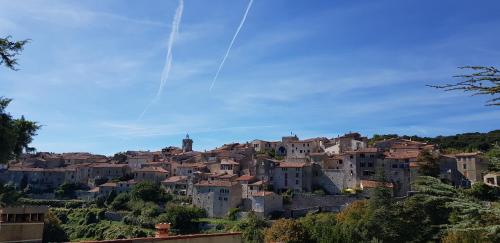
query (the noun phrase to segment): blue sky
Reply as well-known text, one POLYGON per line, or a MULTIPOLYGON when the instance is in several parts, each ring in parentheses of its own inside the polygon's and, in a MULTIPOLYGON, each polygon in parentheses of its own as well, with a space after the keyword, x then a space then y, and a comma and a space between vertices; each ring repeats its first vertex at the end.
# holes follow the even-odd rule
POLYGON ((439 1, 417 0, 413 1, 255 0, 246 20, 213 89, 209 92, 210 83, 248 4, 247 0, 185 0, 179 34, 173 45, 172 69, 160 99, 152 105, 142 119, 138 119, 140 113, 156 94, 165 60, 167 43, 178 0, 160 1, 20 1, 0 0, 0 36, 12 35, 14 39, 33 39, 19 58, 20 70, 16 72, 0 68, 0 95, 15 99, 8 110, 15 116, 23 115, 44 125, 32 144, 40 151, 86 151, 108 154, 128 150, 155 150, 170 145, 180 146, 180 140, 188 132, 194 140, 194 148, 200 150, 213 148, 224 143, 249 141, 256 138, 274 140, 293 132, 300 137, 333 136, 351 131, 358 131, 366 135, 389 133, 429 136, 499 129, 500 112, 499 108, 483 106, 488 97, 472 97, 462 93, 446 93, 426 87, 427 84, 451 81, 451 76, 460 72, 456 67, 466 65, 487 65, 500 66, 500 2, 495 0, 475 1, 439 1))

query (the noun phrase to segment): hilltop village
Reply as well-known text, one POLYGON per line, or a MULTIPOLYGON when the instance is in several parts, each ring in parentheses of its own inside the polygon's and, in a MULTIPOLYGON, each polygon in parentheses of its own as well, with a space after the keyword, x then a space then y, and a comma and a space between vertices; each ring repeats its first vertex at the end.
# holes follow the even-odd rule
POLYGON ((162 185, 168 193, 189 197, 192 205, 205 209, 208 216, 218 218, 226 216, 230 210, 237 208, 245 213, 251 211, 263 216, 278 213, 286 217, 300 217, 311 211, 337 211, 356 200, 369 198, 372 189, 378 186, 389 188, 394 197, 404 197, 413 194, 411 181, 418 176, 420 167, 424 165, 422 155, 431 156, 439 161, 439 178, 456 187, 468 187, 480 181, 492 186, 498 186, 500 174, 485 174, 487 163, 480 153, 441 154, 436 145, 398 138, 388 139, 369 144, 367 138, 356 132, 333 138, 324 137, 301 139, 295 135, 282 137, 280 141, 255 140, 250 142, 226 144, 213 150, 201 152, 192 150, 193 141, 187 134, 180 147, 167 147, 159 151, 130 151, 119 153, 112 157, 87 153, 64 153, 60 154, 43 152, 24 155, 1 169, 0 179, 28 192, 29 197, 36 199, 51 199, 55 197, 54 190, 64 183, 84 184, 86 188, 76 191, 76 198, 89 201, 107 197, 110 193, 128 192, 135 184, 146 181, 162 185))

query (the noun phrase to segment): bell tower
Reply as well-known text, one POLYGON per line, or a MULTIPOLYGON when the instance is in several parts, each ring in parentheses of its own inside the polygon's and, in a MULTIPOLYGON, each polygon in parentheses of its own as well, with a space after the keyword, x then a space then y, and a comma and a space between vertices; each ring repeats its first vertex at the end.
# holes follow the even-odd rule
POLYGON ((192 151, 192 147, 193 141, 194 140, 190 139, 188 134, 186 134, 186 136, 182 141, 182 151, 184 152, 188 152, 192 151))

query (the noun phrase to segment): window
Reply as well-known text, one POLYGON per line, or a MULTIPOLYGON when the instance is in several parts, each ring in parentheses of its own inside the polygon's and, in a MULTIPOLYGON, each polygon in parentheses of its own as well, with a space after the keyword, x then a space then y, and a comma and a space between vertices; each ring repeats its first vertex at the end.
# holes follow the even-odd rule
POLYGON ((373 163, 368 163, 368 167, 373 167, 373 163))
POLYGON ((226 197, 224 197, 224 201, 227 201, 229 199, 226 197))
POLYGON ((365 158, 365 154, 363 153, 361 153, 360 156, 360 158, 365 158))
POLYGON ((349 159, 353 159, 353 155, 348 156, 351 158, 349 159))
POLYGON ((300 170, 300 168, 296 168, 296 172, 299 172, 300 170))
POLYGON ((222 197, 219 197, 218 200, 222 200, 222 197))
POLYGON ((368 157, 373 158, 376 156, 374 154, 369 154, 371 155, 368 157))
POLYGON ((310 150, 307 150, 308 153, 310 153, 310 150))
POLYGON ((392 163, 392 168, 397 168, 398 166, 395 162, 393 165, 392 163))
POLYGON ((296 180, 295 183, 297 185, 299 185, 299 180, 296 180))
POLYGON ((360 163, 360 167, 365 167, 365 163, 360 163))
POLYGON ((467 164, 464 163, 463 165, 463 169, 467 169, 467 164))
POLYGON ((343 162, 344 161, 340 160, 339 159, 338 164, 342 164, 343 162))
POLYGON ((296 177, 299 177, 299 173, 296 173, 296 177))
POLYGON ((273 177, 271 175, 270 180, 271 181, 273 181, 273 177))
POLYGON ((301 154, 303 150, 300 150, 300 152, 301 154))

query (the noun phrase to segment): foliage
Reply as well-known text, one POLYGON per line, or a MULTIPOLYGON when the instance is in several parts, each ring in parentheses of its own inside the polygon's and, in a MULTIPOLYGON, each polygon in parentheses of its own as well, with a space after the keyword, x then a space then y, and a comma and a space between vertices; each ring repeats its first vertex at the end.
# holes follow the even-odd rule
POLYGON ((229 220, 237 220, 238 212, 239 214, 240 210, 239 208, 230 208, 227 213, 226 218, 229 220))
POLYGON ((492 201, 496 200, 500 198, 500 189, 497 187, 493 187, 486 184, 482 182, 476 182, 478 183, 474 183, 470 189, 466 189, 465 192, 474 197, 480 200, 487 201, 492 201))
POLYGON ((76 198, 76 190, 78 190, 82 188, 82 185, 81 185, 77 183, 73 183, 63 182, 65 183, 61 184, 55 192, 55 194, 56 198, 61 199, 72 199, 76 198))
POLYGON ((268 226, 268 222, 258 216, 254 212, 250 212, 247 216, 238 222, 231 230, 237 232, 242 232, 242 236, 245 243, 259 243, 264 241, 264 229, 268 226))
POLYGON ((64 242, 69 241, 68 235, 66 233, 61 226, 61 222, 59 219, 53 212, 49 211, 45 218, 43 236, 43 242, 64 242))
POLYGON ((416 141, 426 142, 438 145, 441 150, 447 151, 451 150, 454 152, 471 152, 479 150, 485 152, 489 150, 494 147, 494 144, 500 143, 500 130, 496 130, 485 133, 467 133, 459 134, 448 136, 426 137, 412 136, 400 136, 396 134, 380 135, 375 135, 370 139, 369 143, 372 143, 386 139, 392 138, 396 138, 409 139, 416 141))
POLYGON ((28 145, 32 142, 32 137, 36 135, 36 131, 41 127, 36 122, 28 121, 22 116, 20 119, 15 119, 8 113, 5 110, 12 100, 6 98, 0 97, 0 163, 5 163, 14 158, 17 158, 23 151, 30 152, 34 151, 34 149, 28 145))
POLYGON ((500 105, 500 97, 497 96, 500 94, 500 71, 494 67, 476 66, 465 66, 463 67, 458 67, 461 69, 466 69, 472 71, 472 73, 453 76, 457 78, 461 79, 461 81, 454 83, 442 85, 427 85, 434 88, 441 89, 447 91, 455 91, 457 90, 466 92, 470 92, 474 95, 489 95, 493 97, 492 99, 488 100, 487 105, 500 105))
POLYGON ((4 65, 8 68, 13 69, 11 70, 16 70, 17 60, 15 57, 23 50, 25 44, 29 42, 29 40, 16 41, 12 41, 10 40, 11 36, 8 36, 4 38, 0 38, 0 65, 4 65))
POLYGON ((157 218, 156 223, 170 223, 172 231, 178 233, 183 234, 190 233, 194 233, 199 231, 198 223, 198 219, 206 217, 206 213, 205 210, 192 206, 182 206, 174 205, 167 208, 165 213, 160 214, 157 218))
POLYGON ((488 151, 485 155, 485 156, 489 162, 488 169, 491 171, 500 171, 500 143, 499 145, 498 143, 494 145, 493 148, 488 151))
POLYGON ((439 158, 431 153, 431 152, 427 150, 423 150, 418 156, 417 158, 417 162, 419 163, 418 173, 421 175, 426 176, 438 177, 440 173, 440 171, 439 158))
POLYGON ((297 243, 306 242, 310 239, 308 233, 306 230, 298 221, 291 219, 279 219, 273 223, 271 227, 265 230, 264 237, 266 242, 276 242, 293 243, 297 243))
POLYGON ((147 201, 154 202, 165 202, 171 200, 171 195, 167 194, 163 188, 159 185, 154 183, 148 182, 142 182, 133 186, 132 190, 131 191, 131 198, 137 200, 147 201))
POLYGON ((21 199, 22 194, 18 191, 11 185, 5 184, 5 185, 0 183, 0 207, 3 207, 16 204, 18 201, 20 197, 21 199))
POLYGON ((332 213, 323 213, 315 214, 309 213, 304 217, 299 220, 302 226, 306 229, 309 234, 312 241, 319 243, 327 243, 336 237, 335 229, 336 221, 336 215, 332 213))
POLYGON ((71 209, 72 208, 80 208, 86 206, 87 202, 80 200, 60 200, 40 199, 19 198, 19 203, 25 205, 31 205, 38 206, 45 205, 50 207, 65 208, 71 209))
POLYGON ((105 240, 116 239, 133 238, 151 236, 153 232, 150 230, 143 229, 139 227, 127 225, 119 222, 112 222, 105 219, 104 214, 104 210, 93 208, 81 208, 72 210, 63 209, 51 210, 61 222, 61 227, 68 236, 71 241, 84 240, 105 240))
POLYGON ((120 211, 121 210, 129 210, 128 203, 130 200, 130 195, 127 193, 121 193, 117 195, 109 205, 109 206, 111 209, 120 211))

